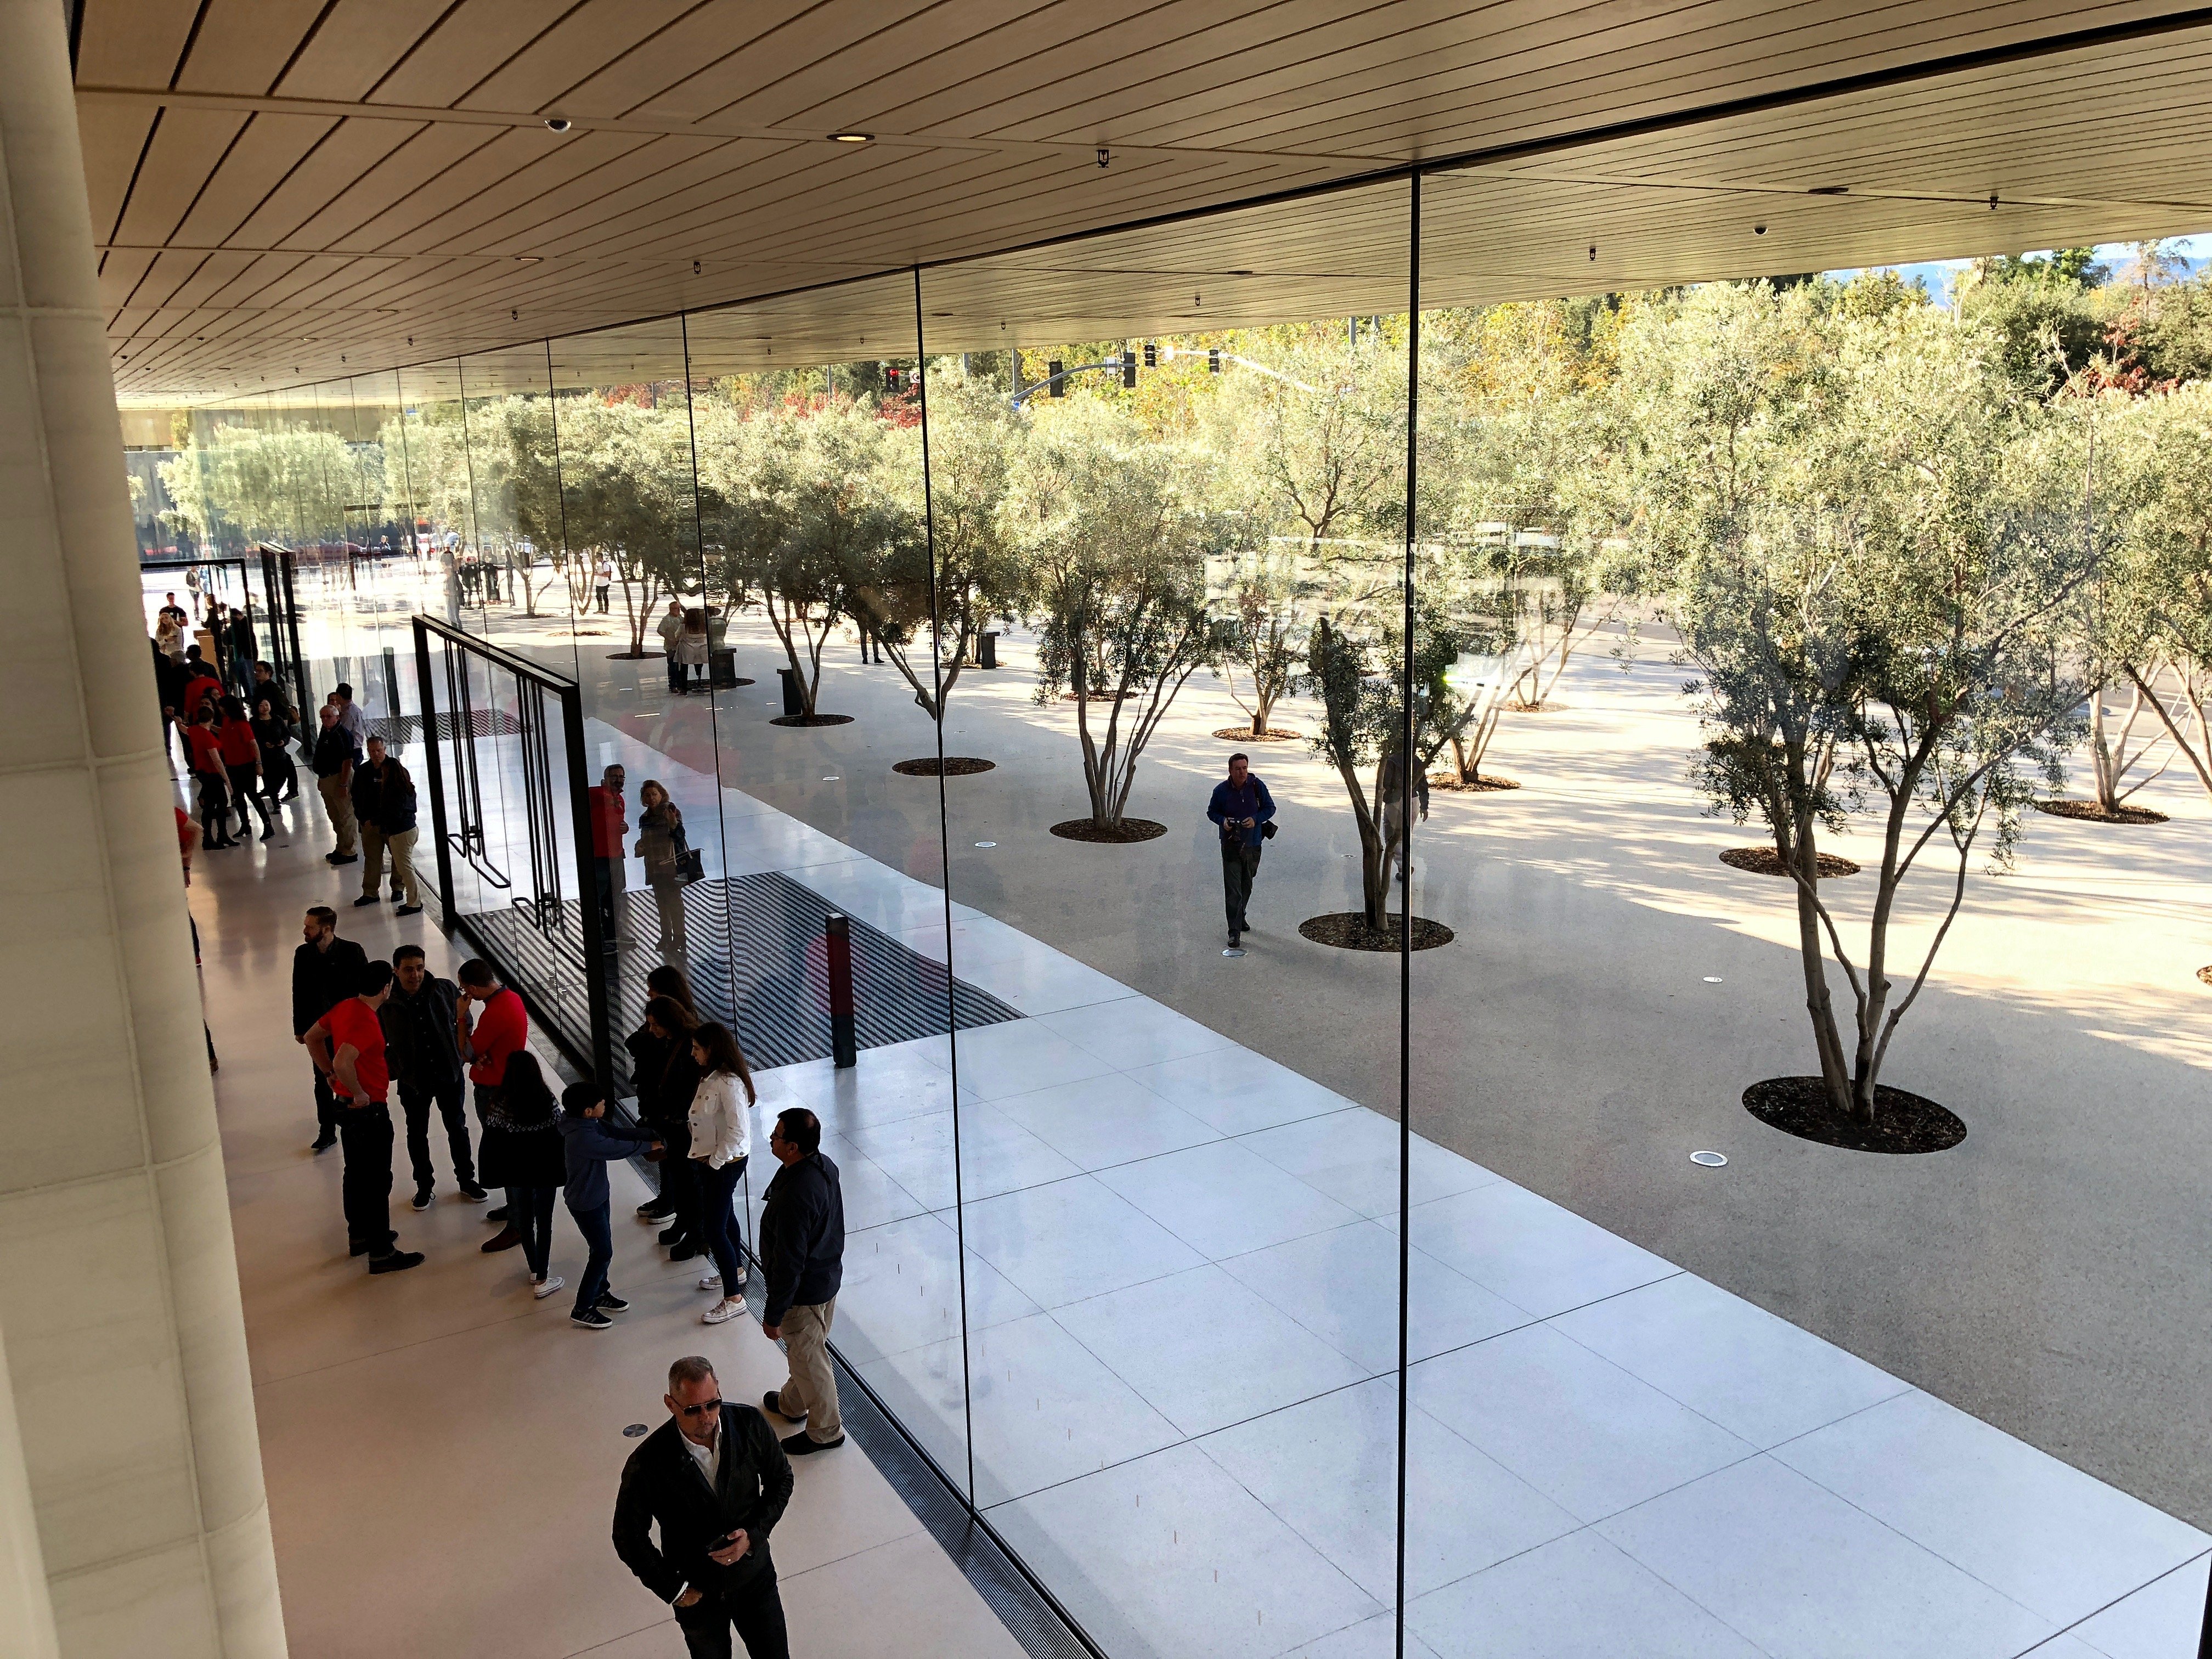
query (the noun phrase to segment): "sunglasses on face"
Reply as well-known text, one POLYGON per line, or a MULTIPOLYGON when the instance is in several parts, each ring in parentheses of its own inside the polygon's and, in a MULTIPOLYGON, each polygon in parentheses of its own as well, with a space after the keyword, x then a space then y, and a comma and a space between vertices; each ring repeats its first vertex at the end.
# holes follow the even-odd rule
POLYGON ((724 1402, 719 1397, 711 1401, 693 1404, 678 1405, 678 1411, 685 1416, 698 1417, 718 1412, 724 1402))

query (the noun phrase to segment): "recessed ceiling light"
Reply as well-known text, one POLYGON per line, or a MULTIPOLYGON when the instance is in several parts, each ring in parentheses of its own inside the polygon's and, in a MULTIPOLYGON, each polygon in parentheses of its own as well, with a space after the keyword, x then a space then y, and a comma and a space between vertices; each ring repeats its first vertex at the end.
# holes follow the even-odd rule
POLYGON ((518 261, 521 263, 541 263, 544 256, 515 256, 518 261))
POLYGON ((544 124, 548 130, 557 134, 566 132, 570 130, 571 123, 567 118, 554 117, 546 118, 544 124))
POLYGON ((851 144, 864 143, 872 141, 873 134, 855 132, 842 132, 830 135, 831 139, 835 142, 851 144))

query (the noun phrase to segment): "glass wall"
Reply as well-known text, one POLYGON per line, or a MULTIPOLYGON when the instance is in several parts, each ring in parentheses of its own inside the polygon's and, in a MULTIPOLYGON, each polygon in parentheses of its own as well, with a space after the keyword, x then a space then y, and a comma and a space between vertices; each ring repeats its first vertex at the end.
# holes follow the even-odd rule
MULTIPOLYGON (((473 690, 477 796, 449 775, 457 910, 574 933, 593 906, 617 1036, 643 1022, 649 972, 672 968, 753 1060, 761 1143, 775 1111, 809 1108, 843 1177, 848 1236, 834 1339, 844 1361, 1073 1618, 1110 1655, 2023 1653, 2060 1635, 2117 1654, 2128 1631, 2195 1639, 2212 1496, 2185 1425, 2202 1418, 2200 1291, 2166 1264, 2201 1231, 2195 1024, 2203 791, 2201 395, 2156 320, 2155 283, 1993 258, 1939 293, 1881 272, 1764 276, 1841 258, 1800 209, 1473 170, 1367 185, 246 400, 201 413, 165 487, 202 544, 293 550, 319 694, 344 677, 380 720, 414 711, 406 618, 422 611, 577 684, 590 835, 588 890, 531 901, 524 712, 490 680, 473 690)), ((545 832, 567 870, 582 850, 563 812, 545 832)))

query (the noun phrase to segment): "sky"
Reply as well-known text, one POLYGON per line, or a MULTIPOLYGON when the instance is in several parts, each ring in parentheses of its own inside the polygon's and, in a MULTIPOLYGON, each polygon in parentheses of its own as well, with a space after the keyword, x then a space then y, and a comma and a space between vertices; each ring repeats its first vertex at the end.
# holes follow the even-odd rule
MULTIPOLYGON (((1948 303, 1951 274, 1967 266, 1972 261, 1960 259, 1917 263, 1893 267, 1908 283, 1917 278, 1924 283, 1930 296, 1941 303, 1948 303)), ((2212 258, 2212 234, 2175 239, 2172 247, 2186 263, 2186 274, 2193 274, 2212 258)), ((2097 258, 2117 273, 2133 258, 2130 244, 2107 244, 2096 247, 2097 258)), ((1828 273, 1842 280, 1857 273, 1853 270, 1828 273)))

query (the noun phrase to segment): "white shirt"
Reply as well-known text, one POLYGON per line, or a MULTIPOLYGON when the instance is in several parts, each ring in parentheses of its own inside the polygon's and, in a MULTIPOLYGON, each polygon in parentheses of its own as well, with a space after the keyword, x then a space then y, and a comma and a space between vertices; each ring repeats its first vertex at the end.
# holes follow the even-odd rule
POLYGON ((696 1087, 687 1116, 692 1139, 691 1157, 707 1161, 716 1170, 750 1155, 750 1114, 740 1079, 731 1073, 714 1073, 702 1077, 696 1087))
POLYGON ((720 1457, 720 1438, 718 1426, 712 1446, 702 1446, 689 1437, 681 1436, 684 1446, 699 1465, 711 1489, 719 1490, 719 1471, 720 1457))

